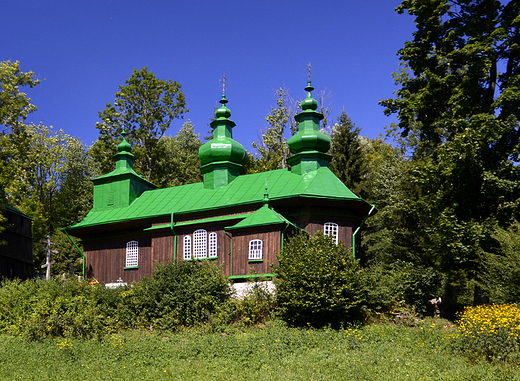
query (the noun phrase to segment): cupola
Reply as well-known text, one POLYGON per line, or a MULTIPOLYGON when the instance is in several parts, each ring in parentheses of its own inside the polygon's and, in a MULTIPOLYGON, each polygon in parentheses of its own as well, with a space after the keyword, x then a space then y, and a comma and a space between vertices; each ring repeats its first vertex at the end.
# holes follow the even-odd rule
POLYGON ((291 172, 298 174, 304 174, 322 167, 327 167, 332 157, 327 152, 330 148, 331 141, 329 137, 320 131, 319 124, 324 117, 321 113, 317 112, 318 103, 312 96, 311 91, 314 90, 309 80, 308 85, 305 89, 307 92, 307 97, 301 103, 302 112, 296 115, 295 119, 299 124, 299 132, 293 136, 288 141, 288 145, 293 155, 287 159, 291 168, 291 172))
POLYGON ((221 106, 215 112, 215 119, 210 124, 213 129, 213 138, 200 147, 199 152, 199 157, 204 178, 204 187, 215 189, 228 184, 241 174, 248 159, 247 154, 243 146, 232 138, 232 129, 236 124, 229 119, 231 112, 226 106, 227 100, 224 94, 220 100, 221 106))
POLYGON ((132 147, 126 140, 127 133, 123 129, 121 142, 117 147, 118 153, 113 156, 116 166, 115 170, 109 173, 93 179, 94 187, 94 195, 93 210, 106 210, 115 209, 128 206, 146 190, 156 189, 155 185, 136 173, 133 169, 133 164, 136 157, 131 153, 132 147))

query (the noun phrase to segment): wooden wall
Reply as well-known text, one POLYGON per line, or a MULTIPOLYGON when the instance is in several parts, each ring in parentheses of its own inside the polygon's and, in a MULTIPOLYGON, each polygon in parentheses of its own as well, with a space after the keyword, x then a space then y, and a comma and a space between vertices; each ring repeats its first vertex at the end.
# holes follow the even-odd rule
POLYGON ((115 283, 120 279, 129 284, 134 281, 140 280, 142 276, 152 274, 153 261, 150 235, 136 234, 127 237, 117 238, 112 240, 108 239, 97 241, 83 242, 86 256, 86 278, 95 278, 101 283, 115 283), (126 243, 133 240, 139 242, 138 261, 138 269, 125 269, 126 259, 126 243))
POLYGON ((272 273, 271 264, 278 263, 276 257, 281 248, 281 231, 284 227, 279 225, 275 227, 259 227, 252 229, 237 230, 233 231, 233 263, 232 274, 225 274, 234 276, 238 275, 263 274, 272 273), (249 261, 249 242, 255 239, 260 239, 263 243, 263 262, 249 261))
POLYGON ((15 278, 25 279, 34 277, 34 269, 32 249, 32 234, 31 229, 32 221, 28 218, 9 210, 6 210, 7 224, 8 228, 4 232, 0 234, 0 241, 5 241, 7 245, 0 245, 0 277, 15 278))

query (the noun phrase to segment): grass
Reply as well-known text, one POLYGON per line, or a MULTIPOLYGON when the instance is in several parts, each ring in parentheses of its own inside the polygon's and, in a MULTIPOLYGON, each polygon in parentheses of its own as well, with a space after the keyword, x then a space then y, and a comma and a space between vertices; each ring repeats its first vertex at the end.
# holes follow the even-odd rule
POLYGON ((177 333, 133 331, 107 336, 101 340, 55 339, 33 342, 7 335, 0 336, 0 380, 7 380, 256 380, 260 379, 285 380, 477 380, 520 380, 520 372, 517 367, 498 362, 473 362, 451 350, 443 338, 450 334, 451 329, 445 329, 443 321, 427 320, 414 327, 394 325, 369 325, 358 329, 334 330, 326 329, 312 330, 288 328, 278 321, 269 322, 266 326, 244 329, 231 329, 226 333, 213 333, 195 329, 177 333))

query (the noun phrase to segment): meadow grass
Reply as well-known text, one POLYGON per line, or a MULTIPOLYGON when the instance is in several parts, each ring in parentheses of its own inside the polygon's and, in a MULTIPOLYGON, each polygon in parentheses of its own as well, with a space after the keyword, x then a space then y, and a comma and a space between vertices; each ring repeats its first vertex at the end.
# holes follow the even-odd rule
POLYGON ((414 327, 385 324, 338 330, 326 329, 304 329, 288 328, 278 320, 261 327, 243 328, 229 328, 226 333, 212 332, 202 329, 192 329, 182 332, 159 332, 131 331, 106 336, 100 340, 89 340, 58 338, 35 342, 8 335, 0 335, 0 380, 7 380, 256 380, 260 379, 283 380, 520 380, 520 371, 517 367, 498 362, 472 361, 448 347, 449 340, 442 340, 452 332, 444 327, 445 321, 427 320, 414 327))

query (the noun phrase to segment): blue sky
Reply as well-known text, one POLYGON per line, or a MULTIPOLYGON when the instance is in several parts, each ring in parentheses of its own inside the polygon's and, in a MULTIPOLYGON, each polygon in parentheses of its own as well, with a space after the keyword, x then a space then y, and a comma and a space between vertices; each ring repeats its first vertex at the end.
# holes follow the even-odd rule
MULTIPOLYGON (((108 103, 113 103, 118 86, 131 76, 133 69, 147 66, 158 78, 175 80, 181 84, 189 111, 183 120, 190 119, 201 136, 205 136, 209 128, 207 124, 222 91, 219 80, 225 72, 228 84, 226 94, 232 114, 231 118, 237 125, 233 131, 235 139, 252 152, 251 144, 266 125, 265 117, 275 103, 274 90, 284 86, 293 98, 304 99, 308 62, 313 66, 312 84, 318 91, 324 89, 331 93, 332 121, 344 109, 365 136, 374 137, 384 132, 384 127, 396 119, 384 116, 379 100, 390 97, 397 88, 390 73, 398 69, 399 60, 396 53, 412 35, 414 24, 411 16, 397 14, 394 9, 400 4, 400 0, 312 1, 301 0, 255 1, 242 0, 202 1, 72 0, 3 0, 0 21, 5 35, 0 41, 0 60, 20 61, 21 71, 33 71, 42 83, 35 88, 25 90, 39 110, 29 117, 29 121, 53 126, 90 144, 98 138, 98 113, 108 103)), ((167 134, 175 135, 184 121, 175 120, 167 134)))

